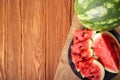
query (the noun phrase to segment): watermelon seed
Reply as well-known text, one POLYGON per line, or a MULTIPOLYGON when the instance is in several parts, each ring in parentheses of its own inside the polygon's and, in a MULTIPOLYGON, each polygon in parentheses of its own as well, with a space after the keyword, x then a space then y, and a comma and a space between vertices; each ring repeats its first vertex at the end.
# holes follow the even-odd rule
MULTIPOLYGON (((75 64, 79 64, 80 62, 79 61, 75 64)), ((79 65, 76 66, 79 67, 79 65)))
POLYGON ((91 76, 91 78, 94 78, 94 76, 91 76))
POLYGON ((76 53, 72 53, 75 55, 76 55, 76 53))
POLYGON ((80 51, 83 52, 85 50, 83 49, 80 51))
POLYGON ((80 57, 82 58, 82 61, 84 61, 84 57, 80 57))
POLYGON ((84 32, 83 32, 82 35, 83 38, 86 33, 84 32))
POLYGON ((82 46, 79 46, 80 49, 82 46))
POLYGON ((76 40, 78 40, 78 37, 76 37, 76 40))

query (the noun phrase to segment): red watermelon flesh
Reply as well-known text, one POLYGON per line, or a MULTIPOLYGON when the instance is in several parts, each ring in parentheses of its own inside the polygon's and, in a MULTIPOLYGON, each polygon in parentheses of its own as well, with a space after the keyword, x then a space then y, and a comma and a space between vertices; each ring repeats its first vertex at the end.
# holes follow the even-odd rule
POLYGON ((96 32, 92 30, 77 30, 76 32, 75 30, 74 39, 74 44, 78 43, 85 40, 90 39, 96 32))
POLYGON ((90 80, 103 80, 105 71, 104 72, 104 68, 101 63, 94 59, 97 59, 93 57, 93 52, 92 45, 93 43, 91 39, 92 39, 95 34, 95 31, 89 30, 79 30, 77 31, 76 31, 74 36, 73 45, 71 47, 71 52, 72 60, 74 64, 77 71, 81 71, 80 72, 83 77, 86 77, 90 80))
POLYGON ((88 59, 84 62, 79 65, 83 65, 81 67, 81 73, 83 77, 86 77, 90 80, 103 80, 105 73, 104 68, 101 63, 94 59, 94 58, 90 58, 88 59))
POLYGON ((72 54, 72 61, 75 63, 82 61, 81 55, 73 53, 72 54))
POLYGON ((93 40, 89 39, 78 43, 71 46, 71 51, 74 53, 80 53, 81 51, 92 47, 92 41, 93 40))
POLYGON ((72 53, 72 60, 75 65, 76 69, 79 71, 80 70, 79 63, 92 56, 93 54, 93 50, 91 49, 85 49, 87 50, 83 50, 79 53, 72 53), (78 70, 78 68, 79 68, 79 69, 78 70))
POLYGON ((83 41, 76 44, 74 44, 71 46, 72 60, 75 65, 75 66, 78 72, 79 70, 80 72, 79 62, 80 62, 87 58, 92 56, 93 54, 93 50, 89 48, 93 47, 92 46, 92 40, 90 39, 83 41), (79 68, 79 69, 78 70, 78 68, 79 68))
POLYGON ((114 73, 118 73, 120 69, 120 46, 117 40, 111 33, 107 32, 101 32, 103 33, 99 33, 94 36, 93 40, 93 44, 94 54, 98 56, 99 60, 103 65, 107 71, 114 73))

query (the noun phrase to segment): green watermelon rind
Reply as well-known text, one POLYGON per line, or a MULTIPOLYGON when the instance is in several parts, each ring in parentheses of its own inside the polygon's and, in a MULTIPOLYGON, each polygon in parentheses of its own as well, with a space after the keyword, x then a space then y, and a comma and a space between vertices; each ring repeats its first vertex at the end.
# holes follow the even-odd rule
MULTIPOLYGON (((97 25, 95 25, 95 23, 90 24, 90 21, 89 23, 82 21, 84 22, 80 21, 81 24, 87 28, 90 29, 97 31, 108 31, 112 30, 116 27, 120 25, 115 25, 115 27, 113 27, 109 25, 103 26, 105 25, 99 24, 99 26, 97 25), (102 27, 102 28, 101 29, 101 27, 102 27), (108 29, 108 27, 109 27, 109 28, 108 29)), ((80 20, 80 19, 79 18, 79 20, 80 20)))
MULTIPOLYGON (((116 42, 120 48, 120 44, 113 34, 109 32, 105 31, 98 33, 93 37, 93 41, 94 40, 98 39, 99 36, 100 38, 102 34, 107 34, 113 37, 116 42)), ((120 70, 116 71, 111 70, 105 67, 105 71, 106 70, 112 73, 119 73, 120 71, 120 70)), ((97 56, 95 53, 93 54, 97 56)))
POLYGON ((120 15, 119 17, 120 10, 118 6, 119 6, 120 2, 119 0, 115 0, 109 1, 108 0, 104 1, 96 0, 97 1, 91 0, 75 0, 74 11, 75 9, 75 14, 76 14, 78 19, 81 24, 90 29, 92 29, 98 31, 107 31, 112 30, 116 27, 120 25, 120 15), (91 18, 90 16, 94 16, 95 14, 94 15, 92 11, 92 15, 90 11, 90 10, 94 9, 93 11, 96 12, 94 11, 98 11, 99 15, 95 15, 97 16, 91 18), (95 9, 99 7, 102 7, 102 10, 101 8, 102 11, 101 10, 99 14, 99 9, 95 9), (112 3, 113 7, 110 6, 112 3))
POLYGON ((84 21, 80 19, 79 15, 77 15, 77 17, 80 23, 87 28, 92 30, 99 31, 108 31, 112 30, 116 27, 120 26, 120 24, 115 23, 113 24, 101 24, 101 22, 93 22, 95 23, 92 22, 84 21), (113 25, 114 25, 114 26, 113 27, 113 25), (101 27, 102 27, 102 28, 101 29, 101 27))

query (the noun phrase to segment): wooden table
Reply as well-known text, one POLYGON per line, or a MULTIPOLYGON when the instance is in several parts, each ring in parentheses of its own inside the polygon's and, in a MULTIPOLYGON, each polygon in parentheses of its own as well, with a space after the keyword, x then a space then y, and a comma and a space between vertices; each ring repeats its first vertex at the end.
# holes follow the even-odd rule
POLYGON ((65 42, 71 23, 73 14, 73 4, 74 0, 0 0, 0 80, 53 80, 54 75, 58 64, 60 55, 61 55, 61 51, 65 42))

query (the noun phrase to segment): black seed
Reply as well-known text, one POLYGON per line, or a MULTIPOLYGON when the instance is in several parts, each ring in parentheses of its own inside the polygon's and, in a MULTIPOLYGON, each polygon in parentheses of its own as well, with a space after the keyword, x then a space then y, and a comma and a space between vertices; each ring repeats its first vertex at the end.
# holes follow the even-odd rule
POLYGON ((79 37, 76 37, 76 41, 78 38, 79 37))
POLYGON ((94 78, 94 76, 91 76, 91 78, 94 78))
POLYGON ((86 34, 86 32, 83 32, 83 34, 86 34))
POLYGON ((85 61, 85 57, 82 57, 82 61, 85 61))
POLYGON ((79 46, 80 49, 82 46, 79 46))
POLYGON ((85 50, 83 49, 80 51, 83 52, 85 50))
POLYGON ((72 54, 76 55, 78 54, 74 53, 72 54))
POLYGON ((84 32, 83 32, 82 35, 83 38, 86 33, 84 32))
POLYGON ((79 61, 76 63, 79 64, 79 61))

